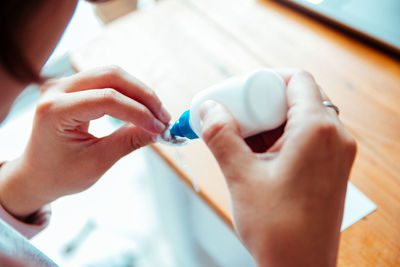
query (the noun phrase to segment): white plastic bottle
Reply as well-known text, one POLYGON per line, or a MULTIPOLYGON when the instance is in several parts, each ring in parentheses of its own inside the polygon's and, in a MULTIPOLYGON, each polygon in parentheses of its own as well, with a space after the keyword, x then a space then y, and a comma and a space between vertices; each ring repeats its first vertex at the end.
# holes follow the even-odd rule
POLYGON ((213 86, 196 94, 191 103, 190 110, 184 112, 177 122, 171 127, 170 132, 171 136, 179 136, 193 139, 201 137, 202 131, 201 121, 199 115, 199 111, 201 104, 208 100, 213 100, 225 106, 232 114, 240 126, 241 135, 245 138, 259 133, 277 128, 285 122, 287 114, 286 85, 281 76, 269 69, 262 69, 245 75, 234 77, 213 86))

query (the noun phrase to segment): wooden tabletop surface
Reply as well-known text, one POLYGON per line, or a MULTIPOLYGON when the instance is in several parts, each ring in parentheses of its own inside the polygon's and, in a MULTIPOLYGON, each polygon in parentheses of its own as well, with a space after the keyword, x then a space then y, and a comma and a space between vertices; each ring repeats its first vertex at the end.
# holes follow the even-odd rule
MULTIPOLYGON (((309 70, 341 111, 341 120, 358 141, 358 154, 351 176, 351 181, 378 206, 376 211, 347 229, 342 234, 339 255, 339 266, 400 266, 400 62, 306 16, 272 1, 238 0, 165 0, 155 7, 128 15, 107 26, 104 32, 94 41, 71 54, 71 62, 76 69, 83 70, 98 66, 113 64, 119 65, 149 85, 156 91, 172 114, 175 119, 187 108, 193 95, 197 92, 232 75, 250 71, 260 67, 297 67, 309 70)), ((221 172, 211 154, 199 139, 188 146, 177 149, 156 144, 154 148, 190 186, 192 176, 200 189, 199 195, 227 222, 231 223, 228 192, 221 172)))

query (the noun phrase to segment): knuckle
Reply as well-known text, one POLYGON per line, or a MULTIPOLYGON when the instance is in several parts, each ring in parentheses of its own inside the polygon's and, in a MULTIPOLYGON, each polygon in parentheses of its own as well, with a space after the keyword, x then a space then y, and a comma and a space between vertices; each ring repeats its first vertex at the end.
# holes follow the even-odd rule
POLYGON ((109 88, 105 88, 107 89, 103 89, 101 95, 103 99, 104 102, 110 104, 115 102, 118 98, 118 93, 115 89, 109 88))
POLYGON ((317 130, 318 134, 328 136, 337 136, 338 132, 337 126, 336 126, 334 122, 330 121, 324 121, 317 124, 317 130))
POLYGON ((334 122, 328 119, 322 119, 315 123, 314 128, 315 126, 315 131, 320 135, 337 135, 337 127, 334 122))
POLYGON ((146 92, 148 98, 153 100, 155 105, 159 107, 161 107, 161 102, 156 94, 153 90, 149 89, 147 89, 146 92))
POLYGON ((57 85, 59 80, 60 79, 50 79, 46 81, 45 81, 40 88, 40 94, 43 94, 48 91, 53 87, 57 85))
POLYGON ((36 116, 40 117, 41 118, 46 116, 52 112, 49 112, 53 109, 54 103, 55 102, 50 99, 44 99, 46 100, 41 100, 38 104, 36 108, 36 116))
POLYGON ((140 114, 146 118, 153 118, 153 114, 149 111, 149 109, 142 105, 139 105, 135 107, 135 108, 139 114, 140 114))
POLYGON ((328 139, 332 140, 338 136, 338 131, 337 126, 334 122, 329 119, 325 118, 318 118, 311 122, 309 127, 312 132, 314 138, 319 139, 328 139))
POLYGON ((345 148, 348 154, 353 158, 354 158, 357 152, 357 143, 355 139, 350 135, 348 133, 348 135, 345 141, 345 148))
POLYGON ((148 99, 151 100, 152 105, 156 110, 160 110, 162 107, 162 103, 160 99, 158 97, 154 91, 150 90, 149 92, 148 90, 148 99))
POLYGON ((154 91, 145 85, 140 83, 141 84, 138 84, 142 90, 143 98, 149 100, 153 101, 155 105, 160 105, 161 107, 161 103, 158 97, 154 91))
POLYGON ((124 72, 121 67, 120 67, 116 65, 110 65, 105 68, 103 75, 104 76, 109 79, 114 79, 118 78, 122 76, 124 72))

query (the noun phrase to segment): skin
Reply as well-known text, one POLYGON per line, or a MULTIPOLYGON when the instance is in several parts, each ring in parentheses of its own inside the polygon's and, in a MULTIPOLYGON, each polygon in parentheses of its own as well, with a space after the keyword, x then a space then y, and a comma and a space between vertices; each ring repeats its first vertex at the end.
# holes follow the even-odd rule
MULTIPOLYGON (((238 235, 260 266, 335 266, 346 186, 356 149, 354 140, 344 129, 333 110, 323 106, 322 101, 326 97, 309 74, 290 70, 280 70, 288 85, 287 94, 290 108, 286 125, 277 130, 243 140, 239 135, 239 127, 227 110, 214 102, 207 102, 202 106, 203 132, 204 139, 222 168, 231 193, 234 222, 238 235)), ((105 67, 48 82, 41 87, 40 101, 36 109, 32 133, 26 151, 17 159, 4 163, 0 170, 0 204, 15 217, 23 220, 43 206, 62 196, 82 191, 94 184, 118 159, 138 148, 154 142, 154 137, 163 130, 171 118, 153 91, 132 76, 117 67, 105 67), (105 114, 127 121, 127 125, 106 137, 98 139, 87 132, 90 121, 105 114)), ((32 19, 21 35, 24 52, 39 71, 54 48, 72 15, 77 1, 68 0, 48 1, 32 19)), ((1 89, 0 94, 0 118, 4 119, 16 97, 26 85, 15 80, 4 70, 0 68, 1 89)))
POLYGON ((282 135, 276 141, 277 133, 283 128, 248 139, 246 143, 239 135, 239 127, 229 112, 222 106, 214 102, 205 102, 201 108, 201 116, 203 123, 203 138, 213 153, 223 171, 230 191, 235 229, 243 243, 254 257, 259 266, 335 266, 337 255, 347 182, 356 152, 356 143, 340 122, 335 111, 322 105, 322 101, 327 99, 310 74, 302 71, 280 70, 281 74, 287 82, 287 98, 289 107, 288 118, 282 135), (270 148, 271 140, 276 140, 270 148), (253 151, 266 151, 259 154, 253 151))
MULTIPOLYGON (((36 110, 32 133, 27 147, 23 155, 15 160, 6 162, 0 170, 0 203, 5 209, 16 217, 23 220, 46 204, 62 196, 82 191, 94 184, 118 159, 138 148, 154 142, 155 136, 163 130, 171 118, 154 92, 142 83, 119 68, 112 66, 77 74, 67 78, 50 81, 42 85, 40 100, 36 110), (106 138, 96 138, 87 133, 89 121, 98 118, 106 114, 130 123, 106 138)), ((62 0, 58 1, 46 1, 23 30, 21 42, 24 51, 34 67, 40 70, 59 40, 75 9, 77 1, 62 0)), ((0 69, 0 76, 2 80, 0 113, 1 119, 5 118, 14 100, 26 85, 13 79, 4 69, 0 69)))
POLYGON ((95 183, 117 160, 136 149, 155 141, 156 135, 162 132, 170 119, 169 115, 162 106, 161 102, 153 92, 127 73, 117 67, 108 67, 85 72, 55 81, 51 81, 42 86, 40 100, 36 110, 32 132, 28 145, 23 155, 17 159, 4 164, 0 171, 0 202, 10 212, 18 218, 24 219, 44 205, 62 196, 83 191, 95 183), (112 134, 103 138, 97 138, 88 133, 89 122, 103 116, 104 113, 129 123, 112 134))

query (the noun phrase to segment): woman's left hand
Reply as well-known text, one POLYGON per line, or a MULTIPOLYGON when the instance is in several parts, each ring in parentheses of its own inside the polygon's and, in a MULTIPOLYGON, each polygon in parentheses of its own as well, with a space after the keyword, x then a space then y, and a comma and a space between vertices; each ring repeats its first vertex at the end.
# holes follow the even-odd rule
POLYGON ((75 75, 46 83, 41 89, 41 96, 36 112, 30 140, 24 154, 16 160, 4 164, 0 171, 0 202, 8 211, 17 217, 24 218, 37 210, 42 206, 62 196, 83 191, 95 183, 117 160, 136 149, 154 142, 157 135, 162 132, 171 118, 154 92, 130 75, 116 67, 108 67, 80 73, 75 75), (129 123, 110 135, 102 138, 97 138, 87 132, 90 121, 101 117, 106 114, 129 123))

